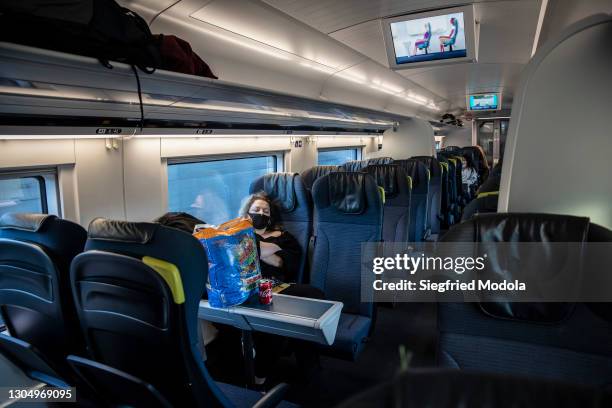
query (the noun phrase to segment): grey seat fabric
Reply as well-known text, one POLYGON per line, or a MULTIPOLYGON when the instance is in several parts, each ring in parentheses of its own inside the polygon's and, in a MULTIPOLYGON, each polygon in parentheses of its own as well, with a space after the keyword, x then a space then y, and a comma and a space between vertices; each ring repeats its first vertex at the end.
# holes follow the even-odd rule
POLYGON ((67 354, 83 352, 85 346, 84 340, 81 334, 70 288, 69 269, 72 259, 83 250, 86 238, 86 232, 80 225, 59 218, 54 215, 23 213, 6 213, 0 219, 0 310, 4 321, 11 335, 30 344, 42 354, 62 376, 69 378, 72 374, 65 360, 67 354))
POLYGON ((307 191, 311 191, 314 183, 317 179, 332 172, 337 172, 340 166, 329 165, 324 166, 315 166, 302 172, 301 175, 302 181, 307 191))
POLYGON ((440 222, 442 215, 443 208, 442 205, 443 183, 443 170, 439 161, 435 158, 428 156, 417 156, 410 158, 418 160, 424 164, 428 168, 430 176, 429 179, 428 206, 427 228, 431 234, 440 234, 440 222))
POLYGON ((409 242, 419 242, 423 241, 427 233, 428 217, 429 175, 429 171, 425 165, 416 159, 408 159, 406 160, 397 160, 393 163, 402 167, 405 171, 407 175, 411 177, 412 183, 411 208, 411 218, 409 234, 409 242))
POLYGON ((408 370, 399 374, 389 381, 381 383, 352 397, 336 408, 402 407, 407 408, 494 407, 498 408, 555 407, 578 407, 601 408, 612 406, 612 390, 607 390, 564 382, 543 380, 526 376, 518 376, 484 373, 471 373, 448 369, 417 368, 408 370))
POLYGON ((385 192, 382 238, 385 242, 409 242, 411 193, 412 189, 412 179, 408 176, 403 168, 397 165, 391 164, 369 165, 363 170, 374 178, 379 186, 383 188, 385 192))
POLYGON ((361 242, 377 242, 381 240, 383 210, 381 197, 376 181, 367 173, 338 172, 324 176, 317 180, 313 187, 314 211, 314 249, 310 283, 323 291, 328 299, 342 301, 344 306, 341 320, 347 324, 339 325, 335 342, 328 351, 337 356, 348 359, 356 359, 363 346, 371 327, 375 309, 372 302, 361 302, 361 242))
MULTIPOLYGON (((471 370, 526 375, 596 385, 612 384, 612 314, 610 304, 582 303, 535 303, 483 302, 479 303, 440 303, 438 307, 438 363, 442 366, 471 370)), ((546 256, 555 257, 544 249, 552 242, 612 242, 612 231, 590 223, 587 218, 546 214, 522 214, 500 213, 496 214, 480 214, 452 228, 442 238, 442 242, 478 242, 480 246, 495 242, 515 243, 520 242, 529 242, 543 247, 538 252, 546 264, 555 265, 554 259, 546 262, 546 256)), ((597 264, 610 265, 612 259, 596 259, 597 264)), ((490 262, 495 258, 488 248, 490 262)), ((585 255, 584 260, 593 259, 585 255)))
POLYGON ((312 231, 312 209, 308 192, 302 181, 302 177, 296 173, 270 173, 259 178, 252 182, 250 186, 250 193, 252 194, 260 191, 264 192, 275 201, 279 208, 281 224, 290 234, 294 236, 300 245, 302 251, 301 253, 300 268, 297 272, 297 282, 303 282, 304 273, 308 250, 309 241, 312 231))

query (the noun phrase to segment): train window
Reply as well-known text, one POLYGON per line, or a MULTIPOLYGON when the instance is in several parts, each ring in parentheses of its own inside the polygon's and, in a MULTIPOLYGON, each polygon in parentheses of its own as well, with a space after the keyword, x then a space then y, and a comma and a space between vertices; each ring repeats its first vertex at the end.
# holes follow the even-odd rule
POLYGON ((0 174, 0 215, 10 212, 21 212, 44 213, 59 215, 58 197, 57 190, 57 180, 55 170, 47 170, 49 171, 36 172, 10 173, 0 174))
POLYGON ((219 224, 237 216, 243 199, 248 195, 250 183, 258 177, 265 174, 278 171, 278 162, 282 159, 282 154, 264 156, 232 158, 193 162, 168 162, 168 205, 170 211, 187 212, 204 221, 211 224, 219 224))
POLYGON ((340 165, 352 160, 360 160, 360 148, 343 148, 337 149, 318 149, 318 165, 340 165))

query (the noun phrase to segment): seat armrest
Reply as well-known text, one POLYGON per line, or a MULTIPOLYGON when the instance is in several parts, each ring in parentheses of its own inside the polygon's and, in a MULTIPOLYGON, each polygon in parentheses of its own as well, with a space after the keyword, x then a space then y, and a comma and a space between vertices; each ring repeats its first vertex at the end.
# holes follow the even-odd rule
POLYGON ((277 406, 283 399, 289 388, 289 385, 285 383, 280 383, 267 392, 263 397, 254 404, 252 408, 271 408, 277 406))

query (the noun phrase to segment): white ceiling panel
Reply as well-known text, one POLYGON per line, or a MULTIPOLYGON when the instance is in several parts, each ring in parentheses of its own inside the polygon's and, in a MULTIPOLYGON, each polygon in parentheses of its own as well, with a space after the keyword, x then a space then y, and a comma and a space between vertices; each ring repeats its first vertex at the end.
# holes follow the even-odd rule
POLYGON ((513 1, 478 4, 475 8, 475 17, 480 24, 478 61, 484 63, 516 63, 525 64, 530 60, 540 7, 540 1, 527 0, 513 1))
POLYGON ((341 69, 353 65, 363 58, 341 43, 330 41, 328 36, 318 33, 307 26, 286 16, 275 9, 259 2, 239 0, 225 0, 210 2, 192 14, 191 17, 233 33, 238 33, 253 40, 325 65, 332 68, 341 69))
POLYGON ((478 64, 462 64, 448 65, 431 68, 424 68, 417 70, 405 70, 399 72, 404 76, 448 100, 454 105, 465 107, 466 94, 481 92, 504 92, 504 106, 511 102, 514 88, 517 84, 520 73, 523 68, 523 64, 508 64, 480 63, 478 64))
POLYGON ((331 33, 358 24, 388 16, 414 12, 422 10, 457 6, 467 3, 477 3, 495 0, 460 1, 454 0, 262 0, 285 13, 325 33, 331 33))
POLYGON ((370 58, 388 67, 387 56, 383 37, 382 28, 380 20, 372 20, 330 34, 331 37, 347 45, 370 58))

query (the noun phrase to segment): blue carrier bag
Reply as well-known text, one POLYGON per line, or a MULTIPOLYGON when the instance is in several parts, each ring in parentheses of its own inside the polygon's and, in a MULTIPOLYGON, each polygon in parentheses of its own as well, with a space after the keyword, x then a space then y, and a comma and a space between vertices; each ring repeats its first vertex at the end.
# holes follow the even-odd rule
POLYGON ((213 307, 227 307, 240 304, 247 300, 253 292, 257 290, 257 282, 261 279, 261 275, 255 233, 250 221, 241 218, 237 218, 217 226, 209 226, 197 231, 193 234, 202 244, 206 250, 208 258, 209 270, 207 289, 209 304, 213 307))

